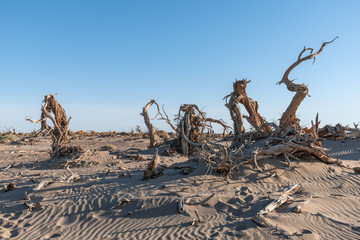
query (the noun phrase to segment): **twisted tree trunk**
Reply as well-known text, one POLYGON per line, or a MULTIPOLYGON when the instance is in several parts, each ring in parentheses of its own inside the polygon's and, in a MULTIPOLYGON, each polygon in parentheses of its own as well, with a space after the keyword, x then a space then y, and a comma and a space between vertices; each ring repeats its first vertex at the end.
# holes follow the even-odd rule
POLYGON ((144 121, 148 129, 150 138, 150 143, 148 147, 150 148, 155 147, 159 144, 158 141, 158 137, 156 131, 154 127, 151 123, 150 118, 148 112, 149 107, 153 105, 155 103, 157 106, 159 112, 159 107, 155 101, 156 100, 151 100, 150 102, 146 104, 146 105, 143 109, 143 111, 141 115, 144 116, 144 121))
POLYGON ((321 53, 326 45, 332 43, 337 37, 332 40, 333 41, 328 42, 324 42, 318 51, 314 53, 312 48, 308 48, 304 47, 304 48, 298 56, 298 60, 289 67, 284 74, 281 81, 276 84, 284 83, 287 87, 288 90, 292 92, 297 92, 293 98, 288 107, 283 114, 280 120, 280 127, 282 133, 287 132, 287 128, 290 127, 296 130, 300 130, 299 120, 296 116, 296 112, 299 106, 306 96, 309 90, 305 84, 295 84, 293 81, 289 80, 289 75, 292 70, 300 64, 305 61, 309 60, 313 58, 315 63, 315 57, 321 53), (304 57, 301 56, 307 51, 310 51, 310 54, 304 57))

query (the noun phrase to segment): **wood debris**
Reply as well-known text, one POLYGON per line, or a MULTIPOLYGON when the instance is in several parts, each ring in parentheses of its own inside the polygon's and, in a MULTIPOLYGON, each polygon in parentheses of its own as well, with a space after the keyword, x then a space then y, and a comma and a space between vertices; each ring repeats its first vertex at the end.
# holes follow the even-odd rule
POLYGON ((155 178, 159 176, 163 175, 163 173, 161 169, 157 169, 160 161, 160 158, 158 153, 158 149, 156 149, 154 154, 153 157, 152 161, 149 163, 148 167, 144 171, 143 179, 146 180, 150 179, 151 178, 155 178))
POLYGON ((32 212, 33 210, 37 208, 39 204, 32 201, 31 198, 31 194, 29 194, 25 193, 25 196, 24 201, 25 199, 24 206, 25 204, 28 208, 28 210, 32 212))
POLYGON ((14 183, 11 183, 7 185, 4 185, 4 192, 7 192, 12 190, 16 188, 16 187, 14 183))
POLYGON ((36 191, 41 189, 46 186, 51 184, 55 182, 51 179, 47 179, 42 181, 38 184, 38 185, 34 187, 35 192, 36 191))
POLYGON ((279 197, 275 200, 269 204, 263 209, 258 212, 253 220, 260 225, 265 226, 267 223, 264 217, 264 215, 266 215, 286 203, 290 200, 292 200, 292 196, 291 198, 290 195, 295 193, 299 191, 301 187, 300 185, 296 184, 293 185, 287 188, 287 190, 279 197))
POLYGON ((184 207, 184 198, 183 196, 179 198, 178 203, 178 212, 187 216, 191 216, 190 215, 186 209, 184 207))

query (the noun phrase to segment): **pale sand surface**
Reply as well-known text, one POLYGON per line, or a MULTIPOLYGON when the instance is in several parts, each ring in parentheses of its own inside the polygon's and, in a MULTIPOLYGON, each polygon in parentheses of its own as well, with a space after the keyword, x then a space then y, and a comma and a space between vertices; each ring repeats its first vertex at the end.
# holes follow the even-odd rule
MULTIPOLYGON (((19 144, 0 144, 0 176, 1 186, 11 183, 16 184, 16 189, 6 192, 0 191, 0 239, 11 239, 240 239, 360 239, 360 175, 349 169, 333 165, 327 165, 316 160, 292 161, 293 171, 287 171, 280 168, 287 168, 287 163, 282 159, 273 159, 259 162, 260 166, 266 170, 260 173, 254 171, 249 167, 243 167, 227 181, 217 173, 207 173, 207 166, 201 161, 190 160, 182 155, 167 156, 163 154, 164 148, 159 149, 162 164, 169 166, 180 166, 189 165, 195 167, 194 171, 187 175, 183 174, 182 170, 166 169, 163 176, 146 181, 142 179, 144 169, 151 159, 154 149, 147 149, 148 140, 140 138, 123 137, 87 137, 81 140, 74 140, 73 145, 83 145, 88 152, 82 158, 82 166, 72 167, 72 171, 80 175, 80 180, 74 183, 59 182, 62 177, 71 175, 63 168, 59 167, 60 160, 49 160, 50 138, 42 139, 33 145, 19 144), (279 196, 285 188, 294 183, 303 185, 303 194, 296 194, 294 202, 283 206, 265 217, 271 227, 261 227, 252 221, 257 212, 279 196), (139 148, 142 160, 127 158, 118 154, 130 148, 139 148), (25 192, 31 193, 35 202, 40 203, 39 207, 30 212, 24 204, 25 192), (177 203, 181 196, 193 198, 184 206, 191 216, 177 212, 177 203), (50 178, 56 182, 35 192, 33 180, 37 183, 50 178), (114 146, 114 151, 94 151, 105 145, 114 146), (212 194, 216 194, 202 206, 198 203, 212 194), (300 203, 303 207, 301 213, 291 212, 300 203), (193 219, 197 219, 196 210, 202 221, 191 226, 193 219), (269 173, 271 169, 277 173, 278 177, 271 177, 269 173), (120 200, 130 201, 116 207, 120 200), (129 178, 125 169, 133 176, 129 178)), ((331 148, 330 152, 335 157, 342 159, 349 167, 360 166, 360 139, 344 141, 326 141, 323 146, 331 148)), ((137 156, 135 151, 129 154, 137 156)))

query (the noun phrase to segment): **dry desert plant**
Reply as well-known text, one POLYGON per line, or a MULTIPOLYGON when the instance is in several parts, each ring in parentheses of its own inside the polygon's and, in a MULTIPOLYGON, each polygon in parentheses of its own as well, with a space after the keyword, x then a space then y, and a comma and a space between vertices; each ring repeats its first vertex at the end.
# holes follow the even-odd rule
POLYGON ((82 148, 78 146, 69 146, 70 142, 68 135, 68 128, 71 117, 67 119, 66 113, 64 109, 57 101, 54 95, 49 94, 45 96, 43 102, 45 103, 42 107, 41 119, 39 120, 25 119, 31 122, 37 123, 41 123, 41 128, 39 132, 40 133, 45 131, 51 135, 52 141, 51 156, 56 158, 64 156, 73 155, 77 155, 82 152, 82 148), (47 119, 50 119, 54 127, 50 127, 47 122, 47 119))

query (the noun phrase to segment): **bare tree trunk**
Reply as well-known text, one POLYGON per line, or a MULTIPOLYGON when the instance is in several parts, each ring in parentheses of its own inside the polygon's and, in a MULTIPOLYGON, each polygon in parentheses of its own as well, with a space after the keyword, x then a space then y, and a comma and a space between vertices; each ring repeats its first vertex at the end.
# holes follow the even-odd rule
POLYGON ((71 142, 68 137, 68 126, 71 118, 67 119, 65 111, 62 107, 57 101, 54 95, 48 95, 44 96, 44 104, 42 108, 41 120, 37 120, 27 119, 27 120, 32 122, 41 123, 41 132, 46 130, 46 131, 50 132, 53 141, 52 146, 51 157, 58 157, 65 156, 69 154, 78 154, 83 151, 81 147, 70 147, 67 145, 71 142), (51 120, 54 126, 53 129, 49 127, 46 121, 48 118, 51 120), (54 113, 53 117, 50 113, 54 113))
POLYGON ((180 111, 185 113, 182 119, 180 119, 180 135, 179 133, 180 138, 181 146, 183 154, 187 155, 192 152, 192 151, 194 147, 185 140, 181 133, 182 131, 184 132, 184 136, 192 142, 196 143, 200 143, 201 142, 200 129, 200 125, 199 116, 195 116, 195 110, 197 110, 199 115, 203 116, 204 117, 202 112, 200 111, 196 105, 191 105, 185 104, 180 107, 180 111))
POLYGON ((283 114, 280 120, 280 124, 281 132, 284 133, 288 127, 294 128, 298 130, 300 129, 299 121, 296 117, 296 112, 299 106, 308 93, 308 87, 304 84, 295 84, 293 81, 289 80, 289 75, 291 71, 301 63, 307 60, 314 59, 315 62, 315 57, 321 53, 324 47, 328 44, 332 43, 337 37, 332 40, 333 41, 328 42, 324 42, 318 52, 313 53, 313 49, 304 47, 304 48, 298 56, 298 60, 289 67, 284 74, 281 81, 276 84, 284 83, 287 87, 288 90, 292 92, 296 92, 296 93, 285 112, 283 114), (303 53, 310 50, 310 54, 302 58, 303 53))
POLYGON ((157 106, 159 111, 159 108, 155 100, 151 100, 150 102, 146 104, 146 105, 143 109, 143 111, 141 115, 144 116, 144 120, 149 132, 150 139, 150 143, 148 147, 150 148, 155 147, 158 145, 158 137, 156 131, 154 127, 151 123, 150 118, 148 112, 149 107, 153 104, 155 103, 157 106))
POLYGON ((234 135, 238 137, 245 133, 244 123, 243 118, 240 107, 239 108, 238 102, 236 98, 232 92, 229 102, 224 105, 229 109, 230 115, 233 121, 234 125, 234 135))
POLYGON ((211 125, 206 123, 215 123, 219 124, 224 128, 224 132, 229 128, 222 120, 218 120, 210 118, 206 118, 205 114, 199 109, 197 105, 193 104, 184 104, 180 106, 178 117, 178 124, 177 129, 179 130, 177 140, 178 146, 185 155, 191 154, 194 149, 195 148, 204 146, 204 131, 207 127, 209 130, 213 129, 211 125))
POLYGON ((249 80, 243 79, 243 80, 235 82, 233 88, 234 86, 234 92, 237 97, 238 95, 239 102, 245 106, 245 108, 249 114, 249 118, 248 116, 247 119, 252 126, 258 131, 261 131, 269 133, 271 132, 271 127, 269 126, 264 126, 265 120, 258 112, 258 103, 250 98, 248 96, 246 92, 246 87, 249 82, 252 82, 249 80))

